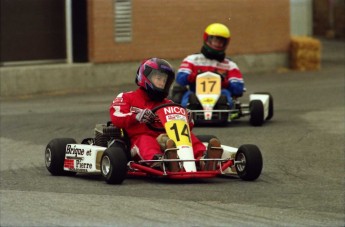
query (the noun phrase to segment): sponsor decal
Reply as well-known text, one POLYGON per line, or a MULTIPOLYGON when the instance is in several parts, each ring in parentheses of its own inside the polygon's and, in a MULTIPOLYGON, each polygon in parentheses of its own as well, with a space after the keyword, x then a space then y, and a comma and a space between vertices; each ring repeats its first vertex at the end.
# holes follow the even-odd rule
POLYGON ((75 168, 74 165, 74 160, 72 159, 65 159, 64 162, 64 168, 70 169, 74 169, 75 168))
POLYGON ((164 113, 165 115, 170 114, 180 114, 184 115, 186 114, 186 110, 184 108, 177 106, 172 106, 168 107, 165 107, 164 109, 164 113))
POLYGON ((169 114, 171 115, 166 115, 166 119, 167 121, 178 120, 182 120, 186 121, 186 117, 184 115, 178 114, 169 114))
POLYGON ((71 145, 67 145, 66 152, 66 154, 72 154, 77 156, 80 155, 84 155, 85 151, 84 149, 78 148, 77 148, 75 144, 73 147, 71 145))
POLYGON ((75 168, 78 169, 92 169, 92 163, 85 163, 80 160, 76 160, 76 163, 75 168))
POLYGON ((216 102, 216 100, 212 98, 205 98, 201 100, 201 103, 208 104, 215 104, 216 102))
POLYGON ((86 151, 86 156, 91 156, 92 154, 91 148, 90 150, 86 151))
POLYGON ((166 116, 166 121, 181 120, 186 121, 186 110, 184 108, 177 106, 169 106, 171 107, 166 107, 162 110, 164 110, 165 118, 166 116))

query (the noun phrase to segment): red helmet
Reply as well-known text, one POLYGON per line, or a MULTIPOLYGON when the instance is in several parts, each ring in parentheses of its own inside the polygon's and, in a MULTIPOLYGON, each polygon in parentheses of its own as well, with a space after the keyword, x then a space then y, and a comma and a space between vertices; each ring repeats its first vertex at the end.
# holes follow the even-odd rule
POLYGON ((150 58, 152 59, 145 60, 140 66, 137 71, 136 80, 136 84, 146 91, 148 95, 152 100, 157 101, 161 101, 168 96, 169 90, 175 78, 175 74, 173 68, 166 60, 157 58, 150 58))

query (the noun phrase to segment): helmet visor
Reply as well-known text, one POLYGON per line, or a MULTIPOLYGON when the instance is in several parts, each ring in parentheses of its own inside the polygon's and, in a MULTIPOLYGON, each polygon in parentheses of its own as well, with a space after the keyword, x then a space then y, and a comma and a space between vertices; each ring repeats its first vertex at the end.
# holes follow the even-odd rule
POLYGON ((168 74, 158 70, 154 69, 152 69, 152 70, 148 76, 149 81, 158 89, 160 89, 164 91, 169 90, 170 86, 172 82, 171 80, 170 82, 169 76, 168 74))
POLYGON ((212 48, 216 50, 224 50, 226 48, 228 41, 229 40, 223 37, 217 36, 208 36, 207 40, 207 44, 212 48))

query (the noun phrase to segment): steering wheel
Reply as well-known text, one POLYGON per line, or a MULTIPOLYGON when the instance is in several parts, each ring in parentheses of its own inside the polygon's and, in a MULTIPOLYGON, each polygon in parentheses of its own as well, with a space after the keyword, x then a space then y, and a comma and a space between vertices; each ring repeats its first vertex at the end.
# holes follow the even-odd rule
MULTIPOLYGON (((155 107, 151 110, 154 114, 160 109, 167 106, 174 106, 183 107, 180 104, 171 102, 172 103, 167 103, 159 105, 155 107)), ((165 132, 165 130, 164 125, 163 127, 161 123, 159 124, 162 126, 159 126, 153 125, 156 123, 147 123, 146 125, 152 130, 161 132, 165 132)))

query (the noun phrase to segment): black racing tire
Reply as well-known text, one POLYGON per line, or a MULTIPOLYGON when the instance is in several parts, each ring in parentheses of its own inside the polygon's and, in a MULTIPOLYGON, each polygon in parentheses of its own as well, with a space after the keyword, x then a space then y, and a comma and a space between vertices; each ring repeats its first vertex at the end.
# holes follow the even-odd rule
POLYGON ((189 104, 187 105, 187 109, 194 110, 201 110, 203 109, 195 93, 191 92, 193 93, 190 93, 189 100, 188 99, 189 104))
POLYGON ((238 175, 242 180, 247 181, 253 181, 257 179, 260 175, 262 171, 263 165, 263 159, 261 153, 259 149, 256 145, 248 144, 246 144, 239 147, 235 157, 235 161, 240 161, 243 163, 239 163, 235 164, 235 167, 238 175))
POLYGON ((266 120, 268 120, 272 119, 272 118, 274 115, 274 102, 273 97, 270 93, 266 92, 256 92, 253 94, 264 94, 269 96, 269 104, 268 117, 267 115, 266 120))
POLYGON ((65 171, 63 167, 64 167, 64 163, 66 147, 67 144, 76 144, 76 143, 75 139, 69 138, 58 138, 50 141, 46 147, 45 152, 45 164, 47 169, 52 175, 57 176, 72 176, 76 174, 76 172, 65 171))
POLYGON ((105 150, 102 156, 101 163, 101 171, 102 175, 107 183, 110 184, 122 184, 122 183, 126 177, 127 173, 127 157, 124 149, 119 146, 111 146, 105 150))
POLYGON ((216 109, 230 109, 230 107, 228 103, 227 98, 225 95, 221 95, 217 101, 215 108, 216 109))
POLYGON ((207 144, 210 140, 210 139, 214 138, 218 138, 216 136, 212 135, 196 135, 197 138, 202 142, 207 142, 207 144))
POLYGON ((262 126, 262 125, 264 122, 264 108, 263 103, 259 100, 252 100, 250 103, 249 107, 250 111, 250 124, 254 126, 262 126))
MULTIPOLYGON (((229 110, 230 108, 229 103, 227 101, 227 97, 223 95, 221 95, 218 100, 216 105, 214 109, 217 110, 229 110)), ((222 112, 224 113, 220 113, 220 118, 221 120, 220 125, 226 125, 228 123, 229 113, 230 112, 222 112)))

